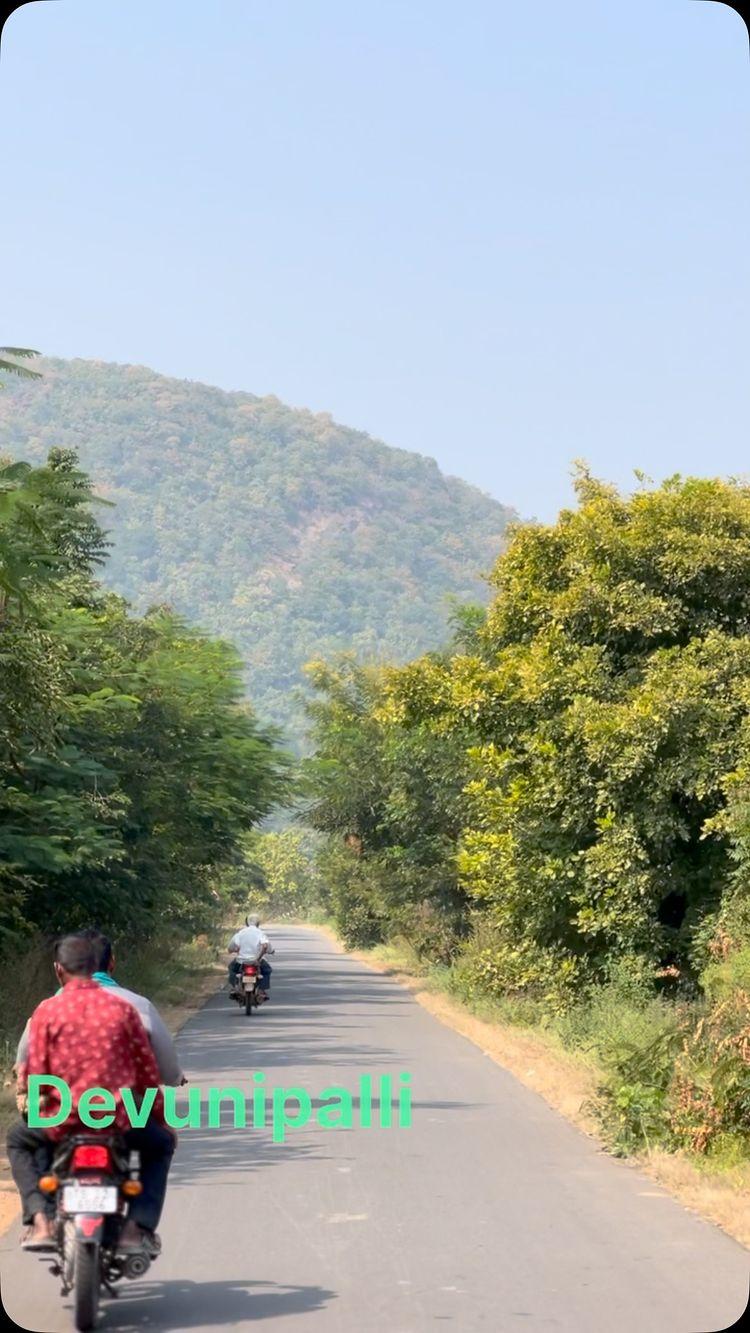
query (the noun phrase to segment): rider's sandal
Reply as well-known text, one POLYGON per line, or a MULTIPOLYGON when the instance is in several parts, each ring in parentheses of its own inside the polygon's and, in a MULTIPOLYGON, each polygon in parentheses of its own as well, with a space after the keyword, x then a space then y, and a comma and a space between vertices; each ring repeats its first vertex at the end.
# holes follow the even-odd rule
POLYGON ((54 1252, 56 1248, 54 1238, 50 1236, 47 1237, 35 1236, 33 1232, 33 1228, 29 1227, 25 1233, 21 1236, 21 1248, 26 1251, 35 1252, 54 1252))

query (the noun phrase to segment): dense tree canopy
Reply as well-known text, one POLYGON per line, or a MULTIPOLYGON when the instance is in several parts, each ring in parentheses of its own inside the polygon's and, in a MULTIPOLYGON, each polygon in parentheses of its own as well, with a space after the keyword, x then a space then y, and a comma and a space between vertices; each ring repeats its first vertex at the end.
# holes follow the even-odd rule
POLYGON ((168 611, 156 608, 139 620, 121 599, 101 588, 94 576, 106 553, 104 538, 91 509, 91 486, 70 451, 56 450, 40 468, 9 462, 0 467, 0 928, 6 935, 97 920, 138 930, 165 915, 187 924, 207 900, 211 878, 240 855, 241 837, 272 807, 284 787, 285 761, 243 700, 240 659, 229 645, 205 638, 168 611))
POLYGON ((750 753, 750 489, 736 483, 676 479, 626 498, 582 472, 577 482, 579 504, 552 526, 520 526, 491 576, 496 595, 481 625, 472 624, 461 648, 357 679, 354 667, 315 674, 322 699, 314 711, 318 737, 311 818, 318 828, 358 838, 359 854, 343 857, 374 912, 384 914, 382 883, 452 917, 457 942, 465 932, 467 903, 473 908, 475 931, 469 950, 486 986, 503 991, 541 988, 552 994, 605 975, 617 959, 655 975, 691 976, 695 934, 736 880, 728 821, 750 753))
POLYGON ((464 929, 466 898, 458 883, 454 848, 462 826, 462 791, 469 774, 468 737, 459 727, 449 732, 435 729, 429 716, 412 718, 409 726, 402 725, 394 695, 410 672, 364 667, 346 655, 333 664, 314 663, 307 669, 318 696, 308 708, 318 749, 305 766, 311 798, 306 819, 330 839, 321 861, 333 911, 345 937, 353 943, 371 943, 401 929, 421 947, 445 957, 453 937, 464 929))
POLYGON ((345 939, 361 945, 404 936, 428 963, 450 963, 450 981, 464 997, 499 1002, 531 1022, 555 1023, 568 1043, 595 1052, 604 1071, 596 1103, 607 1138, 619 1152, 659 1145, 714 1153, 731 1164, 750 1148, 750 486, 737 483, 676 478, 626 499, 581 471, 577 505, 551 526, 518 527, 493 573, 495 596, 486 614, 470 610, 458 618, 454 647, 401 667, 364 670, 349 659, 312 668, 319 700, 310 708, 317 747, 308 765, 309 821, 327 837, 322 860, 329 904, 345 939))

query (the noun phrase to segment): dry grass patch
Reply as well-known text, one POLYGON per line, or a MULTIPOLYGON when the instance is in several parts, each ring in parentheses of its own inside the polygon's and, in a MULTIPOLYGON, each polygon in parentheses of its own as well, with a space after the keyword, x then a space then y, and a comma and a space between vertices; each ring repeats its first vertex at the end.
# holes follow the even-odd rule
POLYGON ((638 1164, 686 1207, 714 1223, 742 1244, 750 1249, 750 1164, 717 1173, 696 1164, 681 1154, 672 1154, 656 1150, 649 1155, 637 1159, 638 1164))

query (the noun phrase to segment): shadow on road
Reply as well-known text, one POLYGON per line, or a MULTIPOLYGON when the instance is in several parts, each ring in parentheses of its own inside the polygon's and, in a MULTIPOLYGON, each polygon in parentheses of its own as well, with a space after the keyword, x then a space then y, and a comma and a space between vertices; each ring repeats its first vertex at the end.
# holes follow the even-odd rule
MULTIPOLYGON (((227 1189, 241 1188, 248 1176, 294 1158, 303 1172, 308 1163, 331 1159, 326 1143, 327 1133, 349 1133, 353 1131, 320 1129, 313 1119, 306 1128, 290 1131, 282 1144, 271 1140, 271 1096, 274 1085, 291 1087, 302 1082, 311 1099, 313 1116, 322 1103, 325 1084, 342 1084, 352 1093, 355 1133, 361 1106, 357 1076, 363 1070, 373 1073, 371 1104, 373 1132, 390 1132, 379 1127, 380 1109, 378 1071, 394 1074, 393 1091, 402 1056, 397 1047, 380 1047, 358 1040, 360 1033, 371 1028, 372 1005, 404 1006, 414 1004, 407 992, 387 978, 367 972, 354 960, 338 956, 322 969, 314 948, 284 950, 284 932, 273 932, 279 959, 274 959, 273 1000, 249 1020, 222 990, 188 1023, 179 1040, 182 1063, 190 1072, 192 1085, 223 1087, 238 1087, 246 1096, 248 1128, 234 1127, 234 1110, 228 1101, 221 1106, 220 1129, 207 1129, 205 1101, 202 1109, 203 1127, 182 1131, 170 1179, 171 1191, 202 1184, 227 1189), (252 1127, 252 1073, 260 1069, 267 1074, 266 1129, 252 1127), (329 1074, 315 1086, 313 1071, 326 1068, 329 1074), (346 1000, 346 1009, 339 1008, 339 1000, 346 1000)), ((430 1100, 415 1098, 412 1107, 415 1118, 427 1112, 469 1111, 477 1104, 448 1099, 430 1100)), ((186 1111, 186 1094, 178 1096, 178 1113, 186 1111)), ((341 1163, 352 1159, 341 1156, 338 1143, 335 1155, 341 1163)), ((398 1023, 393 1030, 398 1043, 398 1023)))
POLYGON ((367 972, 353 960, 336 959, 338 965, 315 970, 316 953, 295 950, 284 956, 282 936, 274 934, 279 956, 275 959, 271 1003, 249 1019, 229 997, 227 988, 221 991, 191 1020, 180 1037, 179 1048, 184 1067, 200 1070, 208 1064, 215 1075, 219 1070, 266 1069, 289 1066, 308 1067, 315 1065, 362 1067, 392 1066, 398 1054, 394 1049, 376 1047, 358 1040, 357 1033, 370 1027, 373 1005, 403 1006, 415 1003, 398 984, 367 972), (346 1015, 337 1012, 341 1002, 346 1003, 346 1015))
POLYGON ((289 1136, 284 1143, 272 1143, 270 1132, 250 1129, 235 1129, 231 1127, 222 1130, 197 1129, 182 1131, 179 1145, 170 1174, 170 1191, 201 1184, 226 1190, 234 1187, 248 1189, 251 1174, 291 1159, 299 1162, 328 1160, 328 1154, 317 1150, 316 1144, 307 1139, 289 1136))
POLYGON ((336 1297, 335 1291, 318 1286, 287 1286, 255 1279, 199 1282, 184 1280, 145 1283, 134 1289, 132 1296, 124 1292, 114 1301, 105 1305, 99 1328, 128 1333, 140 1329, 155 1330, 174 1330, 210 1328, 224 1324, 244 1326, 252 1322, 320 1310, 336 1297))

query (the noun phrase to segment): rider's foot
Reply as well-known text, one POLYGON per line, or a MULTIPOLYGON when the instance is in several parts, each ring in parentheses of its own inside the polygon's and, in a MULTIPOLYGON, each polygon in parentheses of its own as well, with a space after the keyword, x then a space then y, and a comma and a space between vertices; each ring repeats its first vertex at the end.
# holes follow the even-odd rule
POLYGON ((138 1251, 143 1249, 146 1244, 147 1238, 147 1233, 132 1220, 127 1220, 120 1234, 117 1245, 118 1250, 133 1251, 138 1251))
POLYGON ((50 1219, 43 1213, 36 1213, 32 1225, 28 1227, 21 1240, 22 1249, 33 1251, 50 1251, 55 1249, 54 1232, 50 1219))

